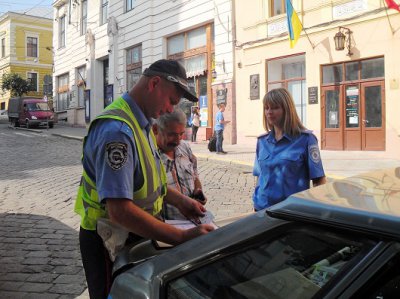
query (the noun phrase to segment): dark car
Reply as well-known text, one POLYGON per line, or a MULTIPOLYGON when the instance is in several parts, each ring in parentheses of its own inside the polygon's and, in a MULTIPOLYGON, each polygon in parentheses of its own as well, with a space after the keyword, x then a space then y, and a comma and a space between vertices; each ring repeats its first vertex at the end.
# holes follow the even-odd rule
POLYGON ((400 168, 396 168, 362 175, 337 181, 292 195, 284 201, 266 210, 255 213, 205 235, 168 250, 158 250, 148 241, 130 249, 131 260, 117 270, 109 298, 280 298, 284 299, 299 298, 373 298, 377 299, 400 298, 400 168))

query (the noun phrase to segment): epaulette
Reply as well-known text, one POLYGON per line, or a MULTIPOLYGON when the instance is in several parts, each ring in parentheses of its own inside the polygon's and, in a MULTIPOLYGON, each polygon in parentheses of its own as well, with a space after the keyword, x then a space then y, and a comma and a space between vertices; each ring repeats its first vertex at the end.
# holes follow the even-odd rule
POLYGON ((271 132, 268 132, 264 133, 260 135, 257 137, 258 139, 269 135, 270 133, 271 132))

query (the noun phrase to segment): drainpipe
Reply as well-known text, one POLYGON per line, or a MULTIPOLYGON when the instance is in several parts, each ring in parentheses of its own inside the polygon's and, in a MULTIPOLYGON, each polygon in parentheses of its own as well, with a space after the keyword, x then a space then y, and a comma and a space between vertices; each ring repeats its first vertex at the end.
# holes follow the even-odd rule
POLYGON ((232 20, 231 30, 232 34, 232 61, 233 65, 232 82, 232 122, 231 122, 233 127, 232 130, 232 136, 231 138, 232 144, 237 144, 237 123, 236 100, 237 102, 236 93, 236 55, 235 51, 236 47, 236 21, 235 0, 231 0, 232 20))

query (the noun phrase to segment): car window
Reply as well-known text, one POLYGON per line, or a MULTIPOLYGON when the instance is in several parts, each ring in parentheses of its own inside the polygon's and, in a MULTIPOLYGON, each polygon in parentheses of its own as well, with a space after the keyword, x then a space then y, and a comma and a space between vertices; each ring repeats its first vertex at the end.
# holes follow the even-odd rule
POLYGON ((344 267, 350 261, 365 254, 376 243, 363 240, 355 235, 350 237, 335 233, 313 229, 297 229, 292 229, 271 238, 271 232, 264 236, 264 241, 248 245, 240 251, 203 266, 167 283, 167 298, 280 298, 284 299, 293 298, 311 298, 333 277, 344 267))
POLYGON ((365 284, 352 298, 379 299, 396 299, 400 298, 400 254, 398 254, 392 258, 368 281, 365 284))

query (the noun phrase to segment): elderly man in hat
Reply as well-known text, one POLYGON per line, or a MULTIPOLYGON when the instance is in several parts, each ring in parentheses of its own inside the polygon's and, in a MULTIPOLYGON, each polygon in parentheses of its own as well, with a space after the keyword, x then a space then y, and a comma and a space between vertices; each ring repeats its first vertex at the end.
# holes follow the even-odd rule
POLYGON ((100 219, 108 219, 113 224, 130 232, 136 239, 140 237, 154 239, 173 244, 178 244, 207 233, 213 229, 210 225, 200 225, 188 230, 180 230, 161 221, 159 216, 164 200, 178 208, 182 214, 189 218, 197 218, 204 215, 205 209, 202 204, 167 186, 167 178, 159 156, 156 141, 151 128, 151 119, 172 111, 174 106, 184 97, 192 101, 199 101, 188 87, 185 69, 177 61, 161 59, 155 62, 146 69, 135 86, 112 103, 98 116, 91 123, 84 141, 82 162, 83 172, 74 209, 81 217, 79 240, 83 264, 91 298, 106 298, 110 288, 112 264, 110 257, 96 228, 100 219))

